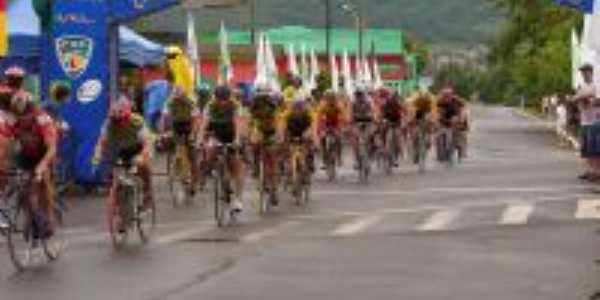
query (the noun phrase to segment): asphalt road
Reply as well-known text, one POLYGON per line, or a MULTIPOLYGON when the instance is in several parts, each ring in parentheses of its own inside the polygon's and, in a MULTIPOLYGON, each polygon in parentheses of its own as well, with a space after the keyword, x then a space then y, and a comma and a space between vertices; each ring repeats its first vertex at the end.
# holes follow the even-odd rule
POLYGON ((139 247, 136 243, 116 253, 111 247, 104 229, 104 206, 99 197, 71 201, 68 232, 69 246, 60 261, 44 264, 22 273, 15 273, 7 257, 4 242, 0 240, 0 300, 139 299, 143 300, 188 299, 304 300, 309 299, 485 299, 548 300, 585 299, 600 288, 600 270, 593 262, 600 257, 600 237, 596 231, 600 198, 594 185, 581 183, 576 178, 577 164, 574 152, 558 148, 554 136, 539 124, 518 116, 510 108, 478 107, 474 109, 474 122, 469 159, 453 169, 431 163, 423 176, 405 162, 392 178, 386 178, 378 171, 369 186, 359 185, 352 169, 344 168, 339 181, 332 185, 318 177, 310 208, 296 208, 286 202, 280 210, 269 217, 261 218, 254 213, 251 203, 255 193, 247 192, 246 210, 238 226, 218 230, 212 220, 210 198, 198 201, 191 207, 172 209, 166 195, 164 180, 159 180, 160 222, 152 243, 139 247))

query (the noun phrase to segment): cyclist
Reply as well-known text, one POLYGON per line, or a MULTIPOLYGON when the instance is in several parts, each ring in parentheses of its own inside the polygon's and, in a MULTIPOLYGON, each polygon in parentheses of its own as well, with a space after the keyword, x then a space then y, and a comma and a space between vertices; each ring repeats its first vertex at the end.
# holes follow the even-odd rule
MULTIPOLYGON (((438 112, 437 120, 440 127, 441 127, 442 133, 452 129, 459 141, 456 141, 459 152, 459 155, 462 159, 464 152, 464 148, 460 141, 461 133, 464 133, 468 128, 468 122, 466 118, 466 109, 464 101, 461 100, 452 87, 448 86, 442 90, 438 98, 437 106, 438 112)), ((438 136, 437 145, 441 148, 441 136, 438 136)))
POLYGON ((196 192, 196 188, 198 181, 198 171, 196 167, 196 154, 193 146, 196 141, 196 137, 199 131, 200 123, 200 111, 197 106, 196 101, 186 96, 183 90, 179 87, 174 87, 171 95, 167 102, 163 111, 161 123, 161 131, 163 135, 167 128, 166 124, 170 121, 176 144, 180 145, 183 144, 187 149, 187 155, 186 159, 191 167, 191 182, 188 183, 188 193, 193 197, 196 192))
POLYGON ((373 102, 365 90, 359 87, 355 92, 354 102, 350 105, 350 109, 351 127, 351 140, 354 154, 356 159, 355 162, 355 169, 358 168, 359 146, 359 133, 357 125, 359 123, 367 123, 369 126, 367 130, 368 140, 370 145, 369 149, 373 152, 374 142, 374 136, 376 129, 373 125, 378 123, 379 117, 377 110, 373 102))
MULTIPOLYGON (((144 209, 149 209, 154 205, 153 198, 151 157, 152 155, 152 138, 149 130, 146 126, 142 116, 133 112, 133 108, 131 102, 123 96, 119 100, 112 104, 109 113, 109 117, 103 126, 99 140, 96 146, 93 162, 96 166, 100 162, 104 154, 110 154, 111 159, 118 159, 123 161, 126 165, 135 164, 138 170, 143 183, 143 195, 144 209)), ((113 181, 110 192, 109 202, 116 198, 115 196, 116 190, 116 181, 113 181)))
MULTIPOLYGON (((401 145, 403 140, 403 132, 404 126, 403 122, 406 114, 404 106, 402 102, 402 97, 397 93, 393 93, 395 94, 385 97, 382 104, 380 108, 380 112, 383 120, 388 123, 389 127, 385 128, 385 127, 381 129, 382 145, 387 148, 386 142, 387 142, 386 136, 387 134, 386 130, 394 130, 393 134, 397 137, 396 140, 398 143, 398 150, 402 156, 402 149, 401 145)), ((397 162, 394 162, 394 166, 397 166, 397 162)))
POLYGON ((410 115, 408 123, 408 128, 409 136, 413 142, 414 163, 418 163, 418 154, 416 148, 419 128, 423 125, 425 137, 425 151, 427 152, 431 145, 431 139, 433 128, 433 119, 432 117, 434 109, 434 97, 428 93, 423 93, 419 92, 410 99, 410 115))
MULTIPOLYGON (((317 140, 319 147, 322 151, 323 162, 325 163, 325 155, 326 157, 325 149, 323 149, 324 139, 327 132, 333 131, 336 139, 337 151, 337 161, 340 166, 342 163, 342 131, 346 122, 346 111, 344 103, 340 101, 335 93, 331 91, 327 91, 316 109, 317 133, 317 140)), ((326 169, 325 164, 321 168, 326 169)))
POLYGON ((51 236, 56 223, 54 210, 55 206, 55 202, 51 177, 51 166, 56 158, 57 148, 57 130, 53 121, 50 116, 39 107, 34 104, 30 94, 17 89, 10 102, 10 110, 16 118, 14 125, 14 137, 16 141, 20 146, 16 156, 16 164, 18 168, 32 173, 33 177, 32 188, 28 192, 35 193, 37 197, 32 197, 30 193, 28 204, 33 212, 40 212, 43 214, 35 217, 48 224, 42 228, 47 228, 47 232, 41 234, 51 236))
POLYGON ((271 191, 273 196, 271 205, 278 206, 277 188, 278 176, 277 166, 279 166, 279 160, 278 153, 280 149, 277 144, 277 126, 278 116, 281 110, 281 103, 277 97, 265 89, 260 89, 253 102, 250 108, 251 122, 250 120, 252 130, 251 135, 251 140, 254 150, 254 158, 253 175, 258 178, 260 167, 260 163, 264 163, 265 188, 271 191), (260 161, 261 156, 264 161, 260 161))
MULTIPOLYGON (((213 162, 215 155, 214 148, 210 148, 213 140, 221 144, 230 144, 239 145, 241 136, 241 128, 240 124, 241 110, 241 104, 232 98, 232 93, 229 87, 225 86, 218 86, 214 92, 214 99, 208 102, 204 111, 204 121, 201 128, 200 135, 200 141, 207 143, 207 162, 213 162)), ((243 196, 245 173, 244 163, 240 154, 237 151, 231 158, 228 167, 235 185, 235 199, 229 204, 231 213, 240 213, 243 209, 243 196)))
POLYGON ((314 116, 309 108, 306 100, 301 97, 297 97, 293 103, 291 108, 282 113, 281 119, 280 138, 281 143, 285 145, 291 140, 295 139, 299 139, 305 143, 305 150, 304 152, 308 160, 311 171, 314 170, 313 161, 314 163, 314 157, 312 152, 312 148, 314 144, 316 134, 314 116))

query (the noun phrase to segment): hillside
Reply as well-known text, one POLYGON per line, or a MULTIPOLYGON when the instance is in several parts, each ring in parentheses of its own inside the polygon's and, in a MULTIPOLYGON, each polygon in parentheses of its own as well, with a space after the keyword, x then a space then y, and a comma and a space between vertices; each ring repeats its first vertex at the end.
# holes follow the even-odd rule
MULTIPOLYGON (((500 20, 499 14, 483 0, 373 0, 364 2, 368 26, 374 27, 397 28, 413 33, 430 42, 439 43, 443 42, 476 43, 486 42, 494 33, 500 20)), ((301 25, 319 27, 324 27, 324 7, 323 0, 257 0, 257 23, 260 28, 267 28, 285 25, 301 25)), ((197 31, 216 31, 222 19, 229 28, 242 29, 249 28, 250 20, 249 9, 245 7, 236 9, 197 11, 197 31)), ((143 31, 162 32, 182 32, 185 28, 185 11, 179 7, 143 19, 136 23, 135 27, 143 31)), ((339 5, 333 10, 333 24, 337 27, 355 27, 355 21, 351 16, 343 13, 339 5)), ((342 1, 332 0, 334 4, 342 1)))

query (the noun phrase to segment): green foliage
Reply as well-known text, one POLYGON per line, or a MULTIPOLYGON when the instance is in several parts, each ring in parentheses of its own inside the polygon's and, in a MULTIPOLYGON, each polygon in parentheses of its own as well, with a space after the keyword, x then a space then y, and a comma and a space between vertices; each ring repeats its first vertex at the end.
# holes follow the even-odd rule
MULTIPOLYGON (((476 44, 488 41, 496 31, 499 22, 502 18, 490 4, 483 0, 370 0, 350 0, 351 3, 363 2, 366 27, 379 28, 399 28, 406 31, 416 33, 426 41, 435 43, 448 42, 460 42, 476 44)), ((305 0, 301 1, 279 0, 261 0, 256 2, 256 23, 259 30, 288 25, 299 25, 325 28, 325 8, 323 0, 305 0)), ((228 28, 247 30, 251 24, 248 6, 230 9, 205 9, 196 11, 198 31, 217 31, 222 20, 228 28)), ((186 29, 184 7, 177 7, 150 17, 148 31, 182 32, 186 29)), ((332 0, 332 22, 334 27, 356 28, 356 20, 339 6, 342 1, 332 0)))
MULTIPOLYGON (((569 91, 571 86, 571 69, 570 36, 572 28, 581 26, 582 18, 579 13, 556 5, 550 0, 531 0, 527 1, 513 0, 488 0, 507 13, 509 21, 505 23, 501 33, 491 44, 492 51, 490 57, 491 69, 488 75, 489 81, 497 83, 495 90, 488 87, 486 92, 492 95, 497 102, 511 102, 520 95, 524 96, 529 100, 529 104, 534 105, 545 95, 556 93, 564 93, 569 91)), ((484 85, 480 89, 487 89, 484 85)))
POLYGON ((466 67, 454 64, 450 64, 443 67, 435 74, 432 89, 433 92, 438 92, 447 85, 451 85, 460 96, 464 98, 469 98, 477 92, 479 91, 485 79, 485 73, 478 69, 466 67))
POLYGON ((431 59, 430 51, 428 47, 421 41, 416 38, 413 34, 405 34, 405 47, 407 52, 411 53, 415 56, 416 62, 416 70, 417 74, 422 74, 427 67, 431 59))

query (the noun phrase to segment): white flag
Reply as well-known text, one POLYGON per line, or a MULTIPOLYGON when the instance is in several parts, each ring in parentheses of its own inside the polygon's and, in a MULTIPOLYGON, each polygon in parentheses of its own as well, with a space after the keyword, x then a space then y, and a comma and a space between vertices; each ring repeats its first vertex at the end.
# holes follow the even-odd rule
POLYGON ((256 76, 254 84, 256 88, 261 87, 265 87, 267 84, 267 80, 265 56, 265 38, 263 33, 259 33, 259 40, 257 48, 256 67, 256 76))
POLYGON ((310 88, 311 90, 316 88, 317 86, 317 78, 320 72, 317 57, 314 48, 312 48, 311 51, 311 55, 310 60, 311 58, 310 73, 310 88))
POLYGON ((295 52, 294 45, 290 43, 288 50, 288 68, 290 73, 295 76, 299 76, 300 74, 298 67, 297 58, 295 52))
POLYGON ((277 92, 281 91, 281 87, 279 83, 278 73, 278 69, 276 63, 272 47, 270 40, 267 37, 266 42, 266 64, 268 84, 272 91, 277 91, 277 92))
POLYGON ((304 89, 308 89, 309 83, 309 69, 307 55, 306 51, 306 47, 303 43, 301 50, 301 72, 303 84, 304 89))
POLYGON ((374 88, 376 89, 380 89, 384 87, 383 80, 382 81, 381 71, 377 59, 374 59, 373 69, 374 75, 374 88))
POLYGON ((333 92, 338 93, 339 89, 339 71, 337 62, 335 54, 332 53, 330 56, 331 79, 332 87, 331 87, 333 92))
POLYGON ((363 75, 366 87, 370 89, 371 88, 373 87, 373 79, 372 72, 370 66, 369 59, 367 58, 366 57, 363 61, 364 72, 363 75))
POLYGON ((228 43, 228 36, 225 27, 224 23, 222 21, 221 25, 221 29, 219 37, 220 41, 220 51, 221 49, 220 58, 219 83, 219 85, 224 85, 229 84, 233 77, 233 68, 229 52, 228 43))
POLYGON ((345 49, 343 56, 343 69, 344 85, 344 89, 348 97, 352 97, 352 96, 354 92, 353 83, 353 79, 351 70, 351 66, 348 54, 348 53, 345 49))
POLYGON ((363 87, 364 83, 363 66, 360 59, 359 55, 356 55, 355 60, 355 83, 357 86, 358 87, 363 87))
POLYGON ((201 80, 201 75, 200 60, 198 52, 197 36, 195 30, 195 14, 191 11, 187 11, 187 53, 190 58, 192 65, 191 71, 194 79, 194 83, 195 87, 199 87, 201 80))

